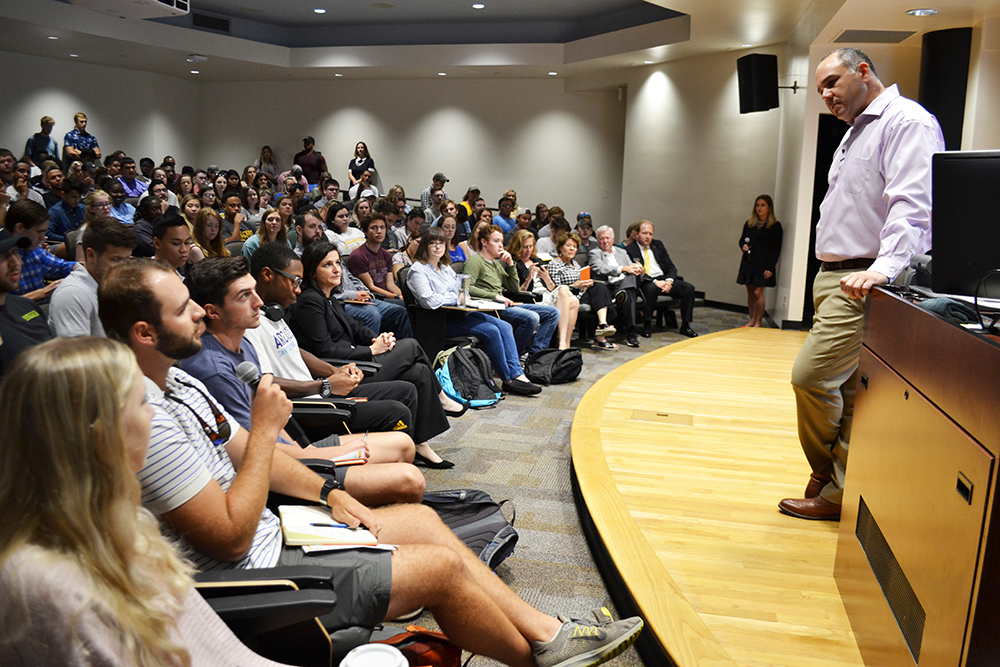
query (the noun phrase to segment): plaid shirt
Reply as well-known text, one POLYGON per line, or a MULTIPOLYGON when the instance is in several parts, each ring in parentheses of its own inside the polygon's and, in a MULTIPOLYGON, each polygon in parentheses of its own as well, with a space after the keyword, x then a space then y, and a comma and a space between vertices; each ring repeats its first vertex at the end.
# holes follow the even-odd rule
POLYGON ((72 270, 76 263, 63 260, 56 257, 39 245, 34 249, 29 251, 21 250, 22 264, 20 286, 12 292, 18 296, 44 287, 45 279, 55 280, 66 277, 72 270))
POLYGON ((580 279, 580 268, 575 262, 568 264, 557 258, 549 262, 547 267, 550 276, 555 284, 570 286, 580 279))

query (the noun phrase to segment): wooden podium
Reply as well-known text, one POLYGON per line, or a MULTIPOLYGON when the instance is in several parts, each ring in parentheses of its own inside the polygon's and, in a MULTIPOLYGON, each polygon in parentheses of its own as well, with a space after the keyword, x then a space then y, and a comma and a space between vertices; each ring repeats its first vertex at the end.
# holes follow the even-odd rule
POLYGON ((1000 666, 1000 502, 997 495, 997 457, 1000 453, 1000 344, 947 322, 890 291, 879 289, 868 297, 847 477, 834 573, 865 663, 871 667, 1000 666))

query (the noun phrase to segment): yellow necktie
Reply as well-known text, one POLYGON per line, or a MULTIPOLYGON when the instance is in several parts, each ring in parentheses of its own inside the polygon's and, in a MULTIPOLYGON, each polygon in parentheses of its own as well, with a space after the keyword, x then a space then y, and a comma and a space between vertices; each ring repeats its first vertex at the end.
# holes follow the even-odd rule
POLYGON ((652 275, 652 270, 650 257, 649 252, 649 247, 643 248, 644 270, 647 275, 652 275))

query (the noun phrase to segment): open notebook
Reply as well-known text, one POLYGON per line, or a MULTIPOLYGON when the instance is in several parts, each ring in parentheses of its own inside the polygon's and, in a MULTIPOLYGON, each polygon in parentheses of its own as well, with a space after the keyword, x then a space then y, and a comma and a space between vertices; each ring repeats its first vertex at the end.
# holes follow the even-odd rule
POLYGON ((377 544, 377 539, 366 529, 350 529, 334 521, 328 508, 311 506, 293 505, 283 505, 278 507, 284 538, 284 543, 289 546, 336 544, 338 545, 360 545, 371 546, 377 544))

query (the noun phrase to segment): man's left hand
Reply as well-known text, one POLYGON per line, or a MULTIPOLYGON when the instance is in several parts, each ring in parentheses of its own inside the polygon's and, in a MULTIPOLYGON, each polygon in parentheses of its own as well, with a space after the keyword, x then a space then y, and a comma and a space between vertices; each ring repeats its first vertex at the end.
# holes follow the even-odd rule
POLYGON ((867 295, 873 287, 889 283, 888 277, 880 273, 873 271, 859 271, 850 274, 840 280, 841 288, 851 299, 861 298, 867 295))

